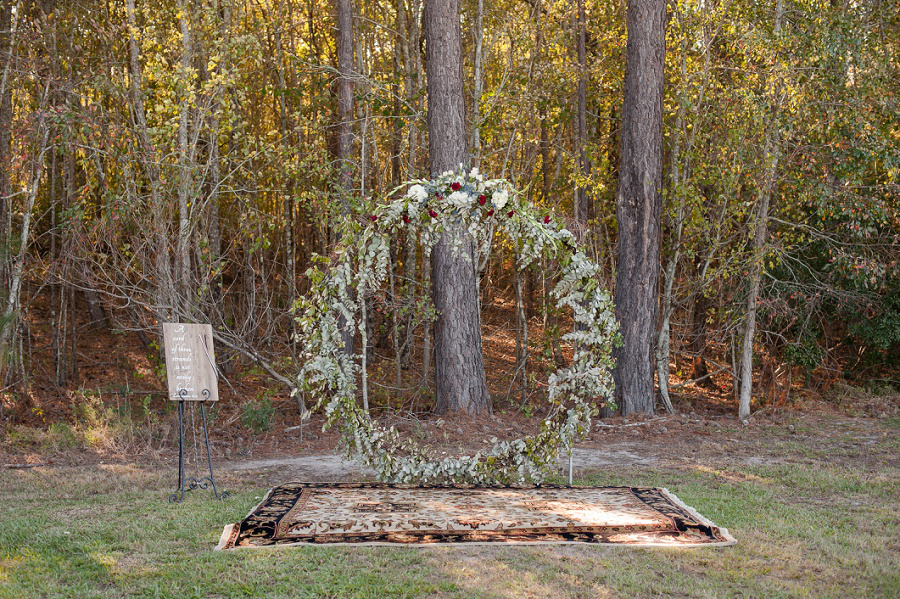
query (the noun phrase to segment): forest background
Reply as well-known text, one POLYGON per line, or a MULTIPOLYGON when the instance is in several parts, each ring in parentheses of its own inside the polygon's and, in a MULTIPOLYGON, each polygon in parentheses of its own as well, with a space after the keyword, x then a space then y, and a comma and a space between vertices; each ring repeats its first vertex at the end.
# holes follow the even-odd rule
MULTIPOLYGON (((421 0, 357 0, 352 4, 352 69, 340 68, 335 4, 317 0, 111 2, 6 0, 0 10, 0 187, 2 418, 6 423, 41 420, 48 395, 77 406, 81 338, 102 330, 113 355, 126 335, 139 337, 161 387, 158 321, 212 322, 223 374, 236 377, 252 368, 267 381, 294 391, 300 350, 292 342, 292 304, 311 289, 306 269, 339 244, 338 223, 364 223, 371 208, 405 180, 428 176, 423 9, 421 0), (352 91, 350 110, 339 100, 341 84, 352 91)), ((799 388, 822 388, 844 379, 870 389, 897 387, 900 352, 900 110, 900 7, 887 0, 734 2, 670 2, 667 11, 664 116, 664 174, 657 366, 661 406, 670 405, 669 376, 718 394, 736 413, 742 372, 753 372, 753 409, 786 403, 799 388)), ((463 76, 472 164, 491 177, 506 177, 534 203, 573 231, 603 271, 602 284, 612 290, 616 277, 616 192, 626 39, 624 2, 463 0, 463 76)), ((399 233, 394 241, 396 284, 370 297, 370 365, 386 390, 380 405, 430 411, 429 271, 416 238, 399 233)), ((491 393, 521 393, 521 406, 541 389, 541 376, 568 357, 557 348, 571 319, 544 300, 554 281, 552 264, 516 273, 512 249, 499 245, 481 272, 481 306, 511 317, 506 339, 517 348, 507 377, 491 393)))

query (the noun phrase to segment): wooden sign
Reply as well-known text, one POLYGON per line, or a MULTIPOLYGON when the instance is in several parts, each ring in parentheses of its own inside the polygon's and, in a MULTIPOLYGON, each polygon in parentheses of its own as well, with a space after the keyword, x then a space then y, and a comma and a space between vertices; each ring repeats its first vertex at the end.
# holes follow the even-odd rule
POLYGON ((212 327, 208 324, 163 323, 163 330, 169 397, 173 401, 218 401, 218 395, 212 327))

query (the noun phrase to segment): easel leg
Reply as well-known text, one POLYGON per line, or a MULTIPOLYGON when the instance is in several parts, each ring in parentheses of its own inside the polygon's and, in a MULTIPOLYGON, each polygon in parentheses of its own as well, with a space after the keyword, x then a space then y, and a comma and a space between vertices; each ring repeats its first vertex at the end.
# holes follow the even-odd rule
POLYGON ((184 476, 185 472, 184 459, 184 400, 178 402, 179 438, 179 459, 178 482, 178 489, 169 498, 170 503, 182 501, 184 496, 184 476))
POLYGON ((220 500, 224 500, 228 493, 224 491, 220 497, 214 478, 211 457, 211 451, 208 434, 207 419, 205 411, 205 402, 200 403, 206 448, 208 460, 209 474, 209 479, 212 485, 215 497, 220 500))
MULTIPOLYGON (((169 503, 182 502, 185 492, 198 488, 205 489, 211 484, 215 495, 218 500, 223 500, 228 496, 228 492, 219 493, 214 479, 211 456, 211 449, 209 441, 207 421, 205 410, 205 402, 201 400, 200 405, 209 471, 209 476, 200 479, 194 478, 187 479, 185 473, 184 438, 184 400, 179 402, 179 456, 178 489, 169 498, 169 503)), ((195 421, 192 417, 192 431, 195 431, 195 421)), ((203 390, 204 397, 208 397, 209 391, 203 390)), ((194 437, 196 448, 196 435, 194 437)))

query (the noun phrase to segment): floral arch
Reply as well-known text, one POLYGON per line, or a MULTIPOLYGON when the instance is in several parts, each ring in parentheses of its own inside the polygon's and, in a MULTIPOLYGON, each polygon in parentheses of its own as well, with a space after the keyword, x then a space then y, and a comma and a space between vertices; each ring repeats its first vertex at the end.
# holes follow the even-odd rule
POLYGON ((363 222, 358 222, 342 236, 342 246, 326 268, 312 267, 308 272, 314 290, 296 304, 297 340, 303 349, 302 366, 298 374, 298 388, 313 398, 317 409, 324 407, 326 427, 337 426, 341 430, 348 453, 375 470, 380 480, 397 482, 490 484, 541 481, 561 451, 570 450, 574 442, 589 430, 596 397, 612 397, 612 349, 619 337, 611 297, 598 283, 598 267, 578 249, 574 235, 566 229, 557 227, 550 216, 542 216, 502 179, 487 180, 474 169, 470 172, 446 172, 434 179, 409 181, 393 192, 408 188, 405 195, 378 206, 363 222), (536 434, 513 440, 497 442, 472 456, 439 458, 411 439, 402 438, 397 429, 380 426, 356 401, 362 356, 346 354, 341 339, 341 326, 365 327, 359 300, 367 290, 377 290, 387 279, 390 260, 390 240, 400 228, 419 235, 426 259, 449 219, 462 223, 475 245, 479 261, 490 253, 496 235, 503 235, 515 250, 517 269, 523 269, 542 256, 559 262, 562 274, 552 293, 558 306, 572 309, 577 329, 562 338, 574 346, 573 363, 549 376, 547 398, 551 408, 536 434))

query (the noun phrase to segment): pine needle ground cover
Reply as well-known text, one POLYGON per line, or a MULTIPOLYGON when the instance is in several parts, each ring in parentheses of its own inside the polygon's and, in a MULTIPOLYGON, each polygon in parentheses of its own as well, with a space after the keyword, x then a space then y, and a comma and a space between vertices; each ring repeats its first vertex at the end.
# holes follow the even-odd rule
POLYGON ((316 545, 385 545, 603 543, 643 546, 670 546, 729 545, 734 543, 728 532, 712 524, 665 489, 621 487, 572 487, 557 485, 526 486, 518 485, 475 486, 471 485, 441 486, 379 483, 288 483, 271 489, 264 498, 240 523, 226 526, 217 549, 305 544, 316 545))

